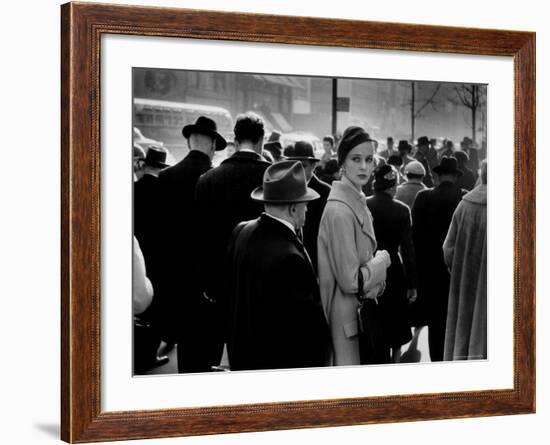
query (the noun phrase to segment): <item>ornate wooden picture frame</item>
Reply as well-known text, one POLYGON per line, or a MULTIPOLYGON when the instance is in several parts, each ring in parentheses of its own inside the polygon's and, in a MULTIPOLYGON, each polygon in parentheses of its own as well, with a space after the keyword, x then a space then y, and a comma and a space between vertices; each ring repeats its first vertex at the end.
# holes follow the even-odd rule
POLYGON ((61 33, 62 86, 61 91, 62 128, 61 133, 62 155, 62 243, 61 310, 62 334, 61 437, 71 443, 301 428, 465 417, 533 413, 535 406, 535 33, 328 19, 96 4, 69 3, 62 6, 61 33), (100 81, 101 37, 105 34, 170 37, 342 47, 503 56, 513 57, 514 69, 514 291, 514 380, 513 389, 289 402, 142 411, 103 412, 101 408, 100 377, 100 282, 100 81))

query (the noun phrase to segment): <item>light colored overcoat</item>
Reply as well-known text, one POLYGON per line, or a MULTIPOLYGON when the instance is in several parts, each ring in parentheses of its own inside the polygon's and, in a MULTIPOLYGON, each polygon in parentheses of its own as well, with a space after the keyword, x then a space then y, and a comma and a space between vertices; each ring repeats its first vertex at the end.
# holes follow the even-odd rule
POLYGON ((428 189, 423 183, 414 181, 407 181, 397 187, 395 198, 396 199, 404 203, 412 210, 413 205, 417 194, 422 190, 428 189))
POLYGON ((487 190, 486 185, 480 185, 464 196, 455 211, 443 248, 445 262, 450 269, 451 275, 445 338, 444 360, 486 359, 487 355, 487 190))
POLYGON ((318 264, 321 298, 324 311, 330 326, 332 341, 332 365, 355 365, 360 364, 357 315, 358 301, 356 297, 358 290, 358 272, 363 273, 363 292, 383 292, 387 263, 379 257, 373 257, 377 246, 373 227, 371 214, 366 205, 366 197, 354 188, 344 176, 343 180, 333 182, 320 225, 318 240, 318 264))

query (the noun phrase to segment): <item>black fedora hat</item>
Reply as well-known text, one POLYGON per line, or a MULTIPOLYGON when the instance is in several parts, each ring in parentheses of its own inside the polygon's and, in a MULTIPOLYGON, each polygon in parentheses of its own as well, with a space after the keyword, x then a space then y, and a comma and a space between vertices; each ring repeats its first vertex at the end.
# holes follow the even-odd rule
POLYGON ((312 144, 306 141, 297 141, 292 148, 288 150, 287 154, 285 154, 286 158, 290 160, 302 160, 319 161, 321 160, 315 157, 314 150, 312 144))
POLYGON ((281 137, 281 133, 275 130, 273 130, 269 137, 267 142, 280 142, 281 137))
POLYGON ((286 160, 274 164, 267 168, 263 177, 263 185, 253 190, 251 194, 252 199, 260 202, 276 204, 307 202, 317 199, 320 195, 312 189, 307 186, 304 168, 301 163, 297 161, 286 160))
POLYGON ((166 158, 167 154, 165 149, 161 147, 153 146, 149 146, 144 160, 144 164, 148 166, 159 168, 165 168, 169 166, 166 162, 166 158))
POLYGON ((268 142, 263 145, 263 149, 269 153, 271 154, 275 161, 280 161, 283 157, 283 152, 281 144, 278 142, 268 142))
POLYGON ((281 133, 275 130, 273 130, 267 141, 263 144, 263 148, 271 153, 276 160, 278 160, 282 157, 283 149, 281 142, 281 133))
POLYGON ((401 167, 403 163, 403 160, 401 156, 396 154, 392 154, 389 158, 388 157, 387 164, 396 166, 397 167, 401 167))
POLYGON ((458 163, 456 158, 447 156, 442 156, 441 160, 439 165, 433 168, 433 171, 439 175, 446 174, 454 174, 460 176, 463 174, 462 170, 458 169, 458 163))
POLYGON ((412 151, 412 147, 410 143, 406 140, 400 140, 398 144, 398 151, 404 150, 405 149, 409 151, 409 152, 412 151))
POLYGON ((429 145, 430 142, 428 137, 426 136, 422 136, 418 138, 416 146, 424 145, 429 145))
POLYGON ((184 126, 182 130, 182 134, 184 138, 189 139, 190 135, 194 133, 206 135, 212 137, 216 142, 216 151, 220 151, 226 148, 227 143, 225 139, 217 131, 217 126, 215 121, 205 116, 199 116, 195 123, 184 126))

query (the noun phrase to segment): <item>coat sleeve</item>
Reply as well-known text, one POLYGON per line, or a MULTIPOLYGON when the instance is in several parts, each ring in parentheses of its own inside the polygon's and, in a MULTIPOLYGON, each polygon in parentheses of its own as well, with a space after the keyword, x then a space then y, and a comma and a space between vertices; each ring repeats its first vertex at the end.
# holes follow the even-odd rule
POLYGON ((443 251, 443 255, 445 263, 449 269, 452 267, 452 262, 454 254, 456 240, 458 228, 459 214, 461 213, 462 207, 461 202, 453 214, 451 223, 447 234, 442 247, 443 251))
POLYGON ((328 256, 329 263, 339 287, 346 294, 357 294, 358 290, 358 274, 360 269, 363 275, 364 291, 368 290, 385 280, 386 274, 386 263, 379 258, 372 258, 371 261, 365 264, 360 264, 357 249, 355 237, 355 217, 349 210, 342 208, 334 208, 325 213, 325 232, 328 256))
POLYGON ((150 281, 147 277, 146 274, 144 258, 137 239, 134 236, 133 241, 133 314, 139 314, 145 311, 152 301, 153 293, 153 289, 150 281))

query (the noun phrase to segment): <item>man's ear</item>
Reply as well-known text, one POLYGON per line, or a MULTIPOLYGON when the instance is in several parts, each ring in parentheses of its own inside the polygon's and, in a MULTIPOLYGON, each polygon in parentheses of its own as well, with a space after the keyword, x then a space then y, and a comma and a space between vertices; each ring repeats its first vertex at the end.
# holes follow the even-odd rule
POLYGON ((291 217, 294 216, 295 211, 296 207, 294 203, 292 203, 288 205, 288 210, 289 214, 291 217))

